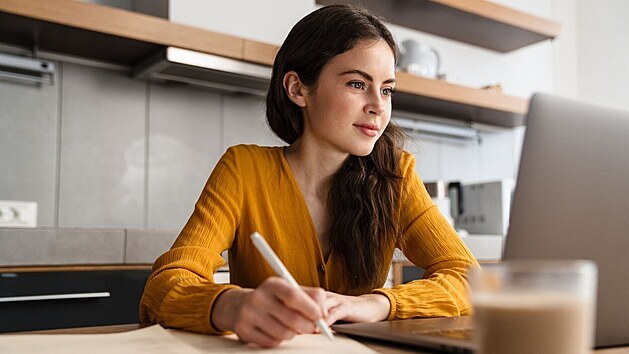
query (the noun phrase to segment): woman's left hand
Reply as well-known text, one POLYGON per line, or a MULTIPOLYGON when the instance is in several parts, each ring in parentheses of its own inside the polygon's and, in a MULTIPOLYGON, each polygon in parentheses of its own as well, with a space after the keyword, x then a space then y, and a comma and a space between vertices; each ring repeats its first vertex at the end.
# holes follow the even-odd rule
POLYGON ((326 292, 326 306, 328 310, 328 315, 325 319, 329 326, 338 320, 342 320, 350 322, 376 322, 384 320, 388 317, 390 310, 390 302, 385 296, 377 294, 368 294, 357 296, 352 296, 342 295, 331 292, 326 292))

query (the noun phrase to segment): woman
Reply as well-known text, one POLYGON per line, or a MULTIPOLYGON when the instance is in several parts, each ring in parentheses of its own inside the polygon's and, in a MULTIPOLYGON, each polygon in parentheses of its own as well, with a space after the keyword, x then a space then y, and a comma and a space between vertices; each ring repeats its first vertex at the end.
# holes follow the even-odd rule
POLYGON ((228 149, 216 166, 203 191, 191 217, 171 249, 156 261, 141 302, 141 321, 206 333, 235 332, 243 341, 271 347, 299 333, 315 333, 315 322, 323 317, 329 325, 337 321, 368 322, 416 317, 468 315, 470 310, 466 294, 466 268, 477 262, 433 204, 414 169, 414 157, 402 150, 403 142, 401 131, 389 122, 391 114, 391 96, 394 90, 397 47, 389 31, 378 19, 362 9, 340 5, 321 8, 300 20, 291 31, 276 56, 267 101, 267 118, 271 128, 289 147, 236 146, 228 149), (425 270, 424 278, 392 289, 382 289, 396 246, 414 263, 425 270), (254 231, 261 232, 303 289, 295 291, 283 280, 277 277, 251 243, 249 236, 254 231), (231 284, 213 284, 213 274, 224 264, 220 253, 228 249, 231 284))

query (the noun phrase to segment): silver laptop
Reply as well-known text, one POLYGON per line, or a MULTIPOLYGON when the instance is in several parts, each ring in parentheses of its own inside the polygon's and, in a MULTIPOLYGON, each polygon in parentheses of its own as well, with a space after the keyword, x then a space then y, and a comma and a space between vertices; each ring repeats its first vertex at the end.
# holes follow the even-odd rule
MULTIPOLYGON (((517 183, 512 207, 509 231, 505 242, 504 259, 592 259, 599 267, 596 348, 629 344, 629 112, 600 107, 543 94, 536 94, 531 98, 517 183)), ((345 324, 332 326, 338 332, 409 344, 449 352, 473 352, 471 319, 463 317, 382 322, 371 324, 345 324)))

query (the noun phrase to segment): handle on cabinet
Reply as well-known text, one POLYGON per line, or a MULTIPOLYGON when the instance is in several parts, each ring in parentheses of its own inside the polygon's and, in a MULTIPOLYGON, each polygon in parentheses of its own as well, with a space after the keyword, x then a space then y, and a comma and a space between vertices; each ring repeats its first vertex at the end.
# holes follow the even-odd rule
POLYGON ((5 297, 0 297, 0 303, 7 302, 35 301, 48 300, 78 299, 97 298, 106 298, 111 296, 110 292, 93 292, 89 293, 82 293, 60 294, 39 295, 27 296, 5 297))

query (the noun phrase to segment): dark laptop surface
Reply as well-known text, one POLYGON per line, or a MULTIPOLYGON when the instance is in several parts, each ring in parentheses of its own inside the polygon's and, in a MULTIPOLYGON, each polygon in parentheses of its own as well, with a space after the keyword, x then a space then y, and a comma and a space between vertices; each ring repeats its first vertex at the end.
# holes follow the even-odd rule
MULTIPOLYGON (((505 244, 504 259, 589 259, 597 262, 599 273, 597 315, 596 347, 629 345, 629 185, 629 112, 605 108, 543 94, 536 94, 531 98, 524 142, 511 214, 511 220, 505 244)), ((449 319, 423 319, 383 322, 371 324, 346 324, 332 326, 339 332, 392 341, 451 352, 472 352, 473 344, 469 337, 471 325, 470 317, 449 319)))
POLYGON ((474 344, 472 340, 472 318, 468 316, 462 317, 432 318, 375 322, 377 323, 357 323, 333 325, 333 329, 341 333, 410 345, 450 353, 474 353, 474 344))

